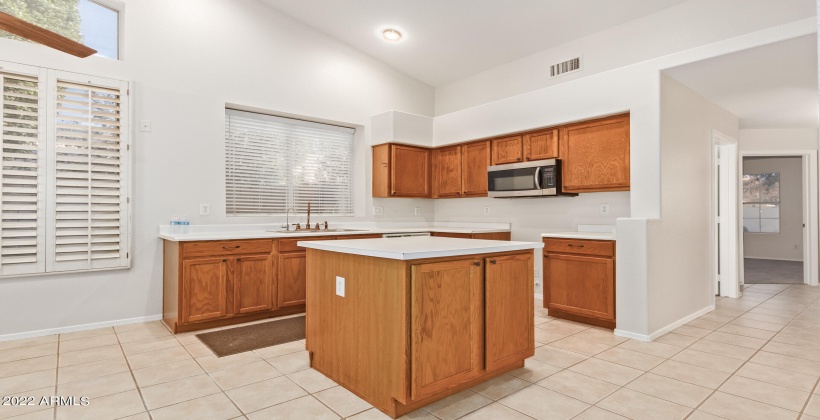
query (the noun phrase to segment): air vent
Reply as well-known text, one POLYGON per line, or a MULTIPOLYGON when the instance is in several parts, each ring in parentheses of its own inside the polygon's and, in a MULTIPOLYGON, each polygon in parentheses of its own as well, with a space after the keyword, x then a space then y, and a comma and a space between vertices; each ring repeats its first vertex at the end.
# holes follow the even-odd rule
POLYGON ((576 72, 581 70, 581 57, 576 57, 550 66, 550 78, 558 77, 569 73, 576 72))

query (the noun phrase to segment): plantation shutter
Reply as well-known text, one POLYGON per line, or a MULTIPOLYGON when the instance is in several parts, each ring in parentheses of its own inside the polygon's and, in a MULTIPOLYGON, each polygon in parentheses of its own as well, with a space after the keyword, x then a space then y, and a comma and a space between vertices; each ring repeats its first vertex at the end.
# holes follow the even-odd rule
POLYGON ((312 213, 323 215, 348 216, 353 215, 353 137, 355 129, 228 109, 226 113, 226 211, 227 215, 246 216, 284 213, 291 207, 298 213, 306 212, 309 201, 312 213))
POLYGON ((45 271, 45 237, 43 220, 45 139, 44 131, 39 128, 43 124, 45 111, 43 96, 36 69, 32 69, 32 75, 0 73, 3 94, 0 100, 2 111, 2 139, 0 179, 2 183, 2 194, 0 202, 0 275, 28 274, 45 271))
POLYGON ((49 230, 52 241, 49 245, 49 252, 53 257, 48 271, 61 271, 117 267, 127 265, 127 200, 124 164, 128 150, 125 140, 127 132, 125 121, 126 87, 121 82, 98 79, 99 83, 79 82, 70 75, 58 74, 51 83, 56 97, 52 126, 54 145, 49 167, 50 179, 54 180, 50 188, 55 205, 49 230))

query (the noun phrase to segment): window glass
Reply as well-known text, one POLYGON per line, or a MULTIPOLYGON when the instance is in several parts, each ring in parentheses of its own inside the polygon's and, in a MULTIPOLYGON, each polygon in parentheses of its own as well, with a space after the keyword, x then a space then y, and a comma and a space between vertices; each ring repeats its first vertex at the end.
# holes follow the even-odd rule
MULTIPOLYGON (((91 0, 18 0, 14 1, 0 1, 0 11, 12 15, 88 46, 98 51, 96 55, 115 59, 119 58, 118 43, 119 30, 118 25, 118 11, 91 0)), ((23 38, 0 30, 0 37, 23 40, 23 38)))
POLYGON ((743 176, 743 220, 744 232, 753 233, 778 233, 780 226, 780 172, 773 173, 749 174, 743 176))

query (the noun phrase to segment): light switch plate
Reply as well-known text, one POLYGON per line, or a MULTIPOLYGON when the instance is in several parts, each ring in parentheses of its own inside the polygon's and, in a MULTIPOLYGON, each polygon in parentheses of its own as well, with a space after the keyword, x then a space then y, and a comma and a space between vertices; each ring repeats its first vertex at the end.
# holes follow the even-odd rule
POLYGON ((338 296, 345 297, 345 279, 344 277, 336 276, 336 293, 338 296))
POLYGON ((199 214, 202 215, 210 215, 210 204, 200 204, 199 210, 199 214))

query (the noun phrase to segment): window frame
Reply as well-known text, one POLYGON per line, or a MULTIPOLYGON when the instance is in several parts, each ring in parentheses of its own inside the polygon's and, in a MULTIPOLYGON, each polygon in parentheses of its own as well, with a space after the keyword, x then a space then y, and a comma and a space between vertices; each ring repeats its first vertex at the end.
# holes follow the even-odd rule
POLYGON ((125 13, 125 2, 120 0, 87 0, 101 6, 117 12, 117 57, 113 58, 98 56, 100 58, 109 59, 119 61, 124 61, 125 56, 124 49, 124 27, 125 21, 124 17, 125 13))
MULTIPOLYGON (((351 181, 350 196, 350 206, 349 213, 317 213, 314 209, 314 214, 330 217, 356 217, 356 190, 353 186, 358 180, 357 176, 356 163, 361 159, 357 156, 358 146, 357 139, 360 133, 360 129, 350 124, 340 123, 306 117, 290 115, 284 115, 255 108, 250 109, 239 105, 226 104, 224 110, 226 118, 230 112, 257 114, 263 118, 268 117, 275 120, 282 119, 295 121, 297 125, 311 126, 320 125, 330 126, 352 130, 350 149, 350 163, 349 172, 351 181)), ((223 167, 225 200, 224 207, 226 217, 242 217, 253 218, 273 216, 285 216, 287 212, 255 213, 237 213, 228 211, 229 202, 228 197, 228 174, 227 159, 228 139, 227 135, 228 129, 226 120, 224 130, 227 136, 223 137, 224 145, 223 167)), ((296 208, 293 199, 293 191, 289 190, 284 208, 296 208)))
MULTIPOLYGON (((756 235, 765 234, 767 235, 780 234, 782 230, 782 224, 780 214, 781 210, 782 210, 780 190, 781 186, 781 172, 765 172, 746 174, 742 174, 741 179, 741 194, 743 192, 742 181, 743 183, 743 177, 750 176, 758 176, 764 174, 777 174, 778 182, 778 193, 776 202, 772 201, 767 202, 759 201, 743 201, 742 198, 743 194, 741 195, 741 209, 747 205, 758 205, 758 214, 757 219, 761 227, 761 231, 754 232, 752 231, 743 231, 744 234, 752 234, 756 235), (777 232, 766 232, 762 231, 762 221, 760 205, 776 204, 778 208, 777 227, 777 232)), ((741 221, 745 221, 745 214, 741 221)), ((770 220, 773 218, 765 218, 770 220)))

